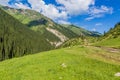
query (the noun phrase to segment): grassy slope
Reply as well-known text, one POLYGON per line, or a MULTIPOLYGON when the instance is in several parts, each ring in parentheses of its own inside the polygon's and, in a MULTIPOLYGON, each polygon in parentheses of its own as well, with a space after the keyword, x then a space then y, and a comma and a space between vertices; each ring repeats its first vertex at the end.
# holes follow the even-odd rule
POLYGON ((120 48, 120 38, 117 38, 113 39, 103 40, 94 44, 96 46, 104 46, 109 47, 120 48))
POLYGON ((64 25, 63 23, 62 27, 63 26, 77 34, 77 35, 82 36, 86 35, 87 36, 93 36, 91 37, 95 36, 93 37, 101 36, 101 34, 97 32, 89 31, 83 28, 75 26, 76 25, 64 25))
MULTIPOLYGON (((75 46, 77 47, 66 48, 52 51, 44 52, 38 54, 26 56, 19 58, 15 58, 11 60, 7 60, 2 62, 0 62, 0 80, 61 80, 59 79, 66 80, 118 80, 120 79, 119 77, 115 77, 114 74, 120 71, 120 65, 118 65, 120 62, 107 58, 109 57, 98 56, 98 54, 104 54, 104 56, 112 56, 109 53, 102 50, 98 48, 91 47, 75 46), (113 64, 114 63, 116 64, 113 64)), ((118 57, 120 54, 113 54, 115 55, 114 57, 115 59, 117 55, 118 57)))
POLYGON ((68 47, 78 45, 83 45, 84 44, 84 40, 83 40, 80 38, 73 38, 75 39, 71 39, 63 43, 60 47, 64 48, 62 47, 68 47))
POLYGON ((75 33, 79 35, 84 34, 82 33, 89 34, 90 34, 90 32, 80 27, 79 27, 72 25, 63 25, 65 24, 61 25, 69 29, 75 33))
POLYGON ((117 24, 116 24, 114 28, 109 30, 103 37, 101 37, 102 40, 94 44, 97 46, 104 46, 109 47, 120 48, 120 23, 119 23, 117 24))
POLYGON ((120 23, 116 24, 113 29, 112 27, 103 37, 104 38, 109 39, 116 38, 120 38, 120 23))

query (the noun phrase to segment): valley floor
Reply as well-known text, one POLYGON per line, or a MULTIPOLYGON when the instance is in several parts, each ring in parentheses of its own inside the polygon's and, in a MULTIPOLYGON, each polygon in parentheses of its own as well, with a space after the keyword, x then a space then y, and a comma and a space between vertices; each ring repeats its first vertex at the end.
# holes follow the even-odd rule
POLYGON ((116 77, 117 72, 119 75, 120 70, 120 53, 119 51, 113 52, 106 48, 97 47, 89 46, 73 46, 75 47, 70 47, 61 49, 44 52, 38 54, 30 55, 19 58, 15 58, 10 60, 6 60, 2 62, 0 62, 0 80, 120 80, 120 78, 118 74, 116 77))

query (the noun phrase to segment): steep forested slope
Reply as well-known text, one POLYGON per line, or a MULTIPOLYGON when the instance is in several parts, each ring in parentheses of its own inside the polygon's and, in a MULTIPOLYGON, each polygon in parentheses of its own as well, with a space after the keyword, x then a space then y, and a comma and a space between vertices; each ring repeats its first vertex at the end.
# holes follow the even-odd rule
POLYGON ((5 59, 14 57, 21 56, 28 54, 37 52, 51 49, 53 48, 47 41, 46 39, 45 39, 40 35, 38 33, 31 30, 17 20, 13 18, 13 17, 9 15, 1 9, 0 10, 0 60, 4 60, 5 59))

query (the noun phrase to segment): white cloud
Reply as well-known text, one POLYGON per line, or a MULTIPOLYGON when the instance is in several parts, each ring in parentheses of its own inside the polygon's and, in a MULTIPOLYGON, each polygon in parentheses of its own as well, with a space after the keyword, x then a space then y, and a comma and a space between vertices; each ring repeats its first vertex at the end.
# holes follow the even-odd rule
POLYGON ((107 14, 112 14, 113 12, 113 8, 112 7, 108 7, 103 5, 100 7, 95 7, 95 6, 90 8, 88 12, 88 13, 90 16, 84 20, 91 20, 95 18, 99 18, 102 17, 107 14))
POLYGON ((63 9, 64 10, 70 15, 78 15, 83 13, 87 11, 88 10, 90 5, 94 5, 94 2, 96 1, 92 0, 56 0, 57 3, 62 5, 63 9))
POLYGON ((6 6, 8 5, 9 0, 0 0, 0 4, 6 6))
POLYGON ((61 12, 58 10, 56 6, 49 4, 50 5, 45 5, 45 7, 43 7, 41 13, 47 16, 48 17, 49 17, 55 20, 60 19, 67 19, 68 17, 67 18, 67 13, 65 11, 61 11, 61 12))
POLYGON ((72 24, 70 22, 63 20, 58 20, 58 23, 63 24, 72 24))
POLYGON ((90 16, 84 20, 86 20, 89 21, 93 19, 103 17, 105 15, 101 14, 97 14, 99 15, 90 16))
POLYGON ((32 9, 42 13, 43 14, 48 17, 54 20, 62 18, 63 19, 67 19, 67 13, 65 11, 61 11, 61 13, 59 10, 55 5, 51 4, 44 4, 46 3, 42 0, 28 0, 28 1, 31 5, 32 9))
POLYGON ((21 3, 21 0, 15 0, 18 2, 12 5, 10 5, 8 4, 9 0, 0 0, 0 4, 4 5, 8 5, 13 7, 18 8, 30 9, 35 10, 52 19, 57 22, 64 23, 68 23, 67 19, 73 17, 71 16, 76 16, 81 15, 85 13, 86 15, 86 13, 90 16, 84 20, 91 20, 95 18, 99 18, 104 16, 106 14, 111 14, 113 13, 113 9, 112 7, 108 7, 104 6, 103 5, 99 7, 95 7, 94 4, 95 4, 95 0, 56 0, 57 4, 60 4, 59 5, 59 6, 57 5, 57 6, 53 4, 46 4, 44 0, 28 0, 29 4, 30 2, 31 7, 29 7, 29 5, 21 3))
POLYGON ((23 4, 24 3, 15 3, 15 7, 18 8, 29 9, 31 8, 29 7, 28 6, 23 4))
POLYGON ((45 6, 45 2, 41 0, 28 0, 28 1, 31 5, 32 9, 38 11, 38 12, 42 10, 40 9, 45 6))
POLYGON ((79 15, 85 12, 87 12, 88 8, 89 10, 90 5, 94 5, 94 2, 96 1, 92 0, 56 0, 57 3, 61 5, 60 6, 56 6, 53 4, 47 4, 42 0, 28 0, 28 1, 31 5, 32 9, 42 13, 44 15, 54 20, 55 21, 59 22, 66 23, 68 18, 74 15, 79 15))
MULTIPOLYGON (((11 5, 9 5, 11 7, 17 8, 30 9, 35 10, 50 18, 54 20, 55 21, 61 20, 59 21, 63 20, 62 21, 64 20, 65 22, 68 18, 68 13, 67 15, 66 11, 62 10, 61 12, 61 9, 58 9, 62 6, 56 6, 52 4, 47 4, 43 1, 45 0, 28 0, 29 4, 30 2, 31 7, 30 7, 26 4, 24 4, 20 1, 22 0, 16 0, 16 3, 15 3, 11 5)), ((11 0, 0 0, 0 4, 7 6, 8 6, 8 4, 8 2, 11 0)))
POLYGON ((102 5, 100 8, 94 7, 93 6, 90 10, 90 14, 93 15, 103 13, 112 13, 113 12, 113 8, 102 5))
POLYGON ((101 23, 96 23, 95 26, 100 26, 104 24, 101 23))
MULTIPOLYGON (((64 23, 68 23, 67 20, 69 18, 74 15, 79 15, 84 13, 87 12, 87 11, 90 7, 92 4, 93 6, 95 1, 93 0, 56 0, 57 3, 61 5, 57 6, 53 4, 46 4, 44 0, 29 0, 27 1, 31 4, 31 9, 35 10, 52 19, 55 21, 61 22, 64 23)), ((15 0, 18 2, 10 6, 17 8, 20 8, 29 9, 30 7, 27 7, 29 6, 22 3, 21 4, 21 0, 15 0)), ((9 1, 10 0, 0 0, 0 3, 7 5, 9 1)))
POLYGON ((96 28, 93 28, 92 31, 97 31, 96 28))

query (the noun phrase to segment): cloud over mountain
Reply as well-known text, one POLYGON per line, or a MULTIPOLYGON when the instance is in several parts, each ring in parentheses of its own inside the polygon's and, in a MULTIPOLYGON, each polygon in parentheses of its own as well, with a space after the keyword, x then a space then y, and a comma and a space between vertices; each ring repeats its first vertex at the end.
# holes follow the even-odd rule
POLYGON ((59 22, 67 22, 67 19, 72 16, 75 15, 79 15, 87 11, 90 7, 90 5, 94 5, 94 0, 85 0, 87 1, 83 0, 56 0, 56 3, 61 5, 57 6, 53 4, 46 4, 44 0, 29 0, 25 1, 26 2, 28 3, 25 3, 24 4, 24 0, 11 0, 13 1, 9 0, 3 0, 5 1, 0 1, 0 3, 2 3, 4 5, 8 5, 8 1, 9 3, 11 2, 13 7, 20 8, 28 9, 30 8, 39 12, 52 19, 59 22), (26 5, 29 4, 30 4, 30 6, 26 5))
POLYGON ((67 19, 72 16, 75 15, 79 15, 85 12, 87 12, 87 11, 90 7, 90 5, 94 5, 94 0, 85 0, 87 1, 83 0, 74 0, 76 1, 72 0, 56 0, 57 4, 61 4, 58 6, 57 6, 53 4, 47 4, 42 0, 33 0, 35 1, 31 0, 28 0, 28 1, 31 5, 32 9, 40 12, 50 18, 51 18, 56 21, 61 22, 67 22, 67 19))
POLYGON ((108 7, 103 5, 99 6, 101 7, 95 6, 95 0, 55 0, 56 2, 56 4, 48 3, 48 4, 43 0, 3 0, 5 1, 1 0, 0 0, 0 4, 4 5, 8 5, 13 7, 18 8, 30 9, 35 10, 52 19, 57 22, 62 23, 69 23, 68 20, 70 18, 73 16, 83 15, 85 14, 90 15, 84 20, 91 20, 95 18, 99 18, 104 16, 106 14, 112 14, 113 10, 113 8, 112 7, 108 7))
POLYGON ((0 4, 3 5, 7 6, 9 1, 10 0, 0 0, 0 4))

